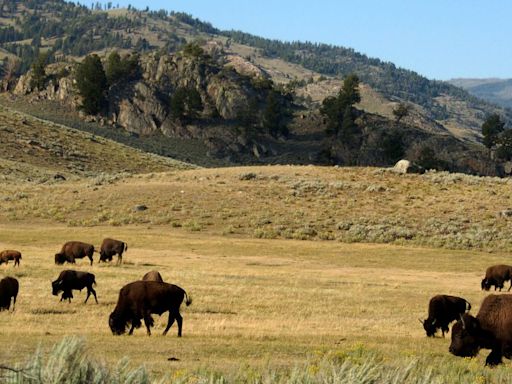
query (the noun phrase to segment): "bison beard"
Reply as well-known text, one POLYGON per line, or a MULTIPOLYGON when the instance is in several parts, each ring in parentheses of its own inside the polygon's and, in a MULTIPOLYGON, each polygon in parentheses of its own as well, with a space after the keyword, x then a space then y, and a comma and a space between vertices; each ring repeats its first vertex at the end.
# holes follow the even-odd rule
POLYGON ((131 325, 129 335, 133 334, 134 329, 141 327, 141 319, 143 319, 147 330, 147 334, 151 335, 150 328, 155 324, 151 314, 156 314, 160 315, 167 311, 169 312, 169 316, 168 323, 163 333, 165 336, 175 320, 178 325, 178 337, 182 336, 182 317, 179 311, 180 306, 184 299, 187 306, 191 304, 191 300, 183 289, 178 286, 161 282, 149 281, 137 281, 128 284, 121 289, 116 307, 109 317, 109 327, 114 335, 121 335, 125 333, 128 326, 131 325))

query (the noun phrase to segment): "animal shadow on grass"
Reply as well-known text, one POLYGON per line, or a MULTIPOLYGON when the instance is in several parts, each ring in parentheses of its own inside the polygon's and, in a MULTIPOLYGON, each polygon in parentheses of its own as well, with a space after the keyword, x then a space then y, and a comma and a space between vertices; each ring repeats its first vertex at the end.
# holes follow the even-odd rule
POLYGON ((30 312, 31 314, 38 315, 56 315, 71 314, 75 314, 77 310, 65 310, 49 308, 37 308, 39 309, 31 310, 30 312))

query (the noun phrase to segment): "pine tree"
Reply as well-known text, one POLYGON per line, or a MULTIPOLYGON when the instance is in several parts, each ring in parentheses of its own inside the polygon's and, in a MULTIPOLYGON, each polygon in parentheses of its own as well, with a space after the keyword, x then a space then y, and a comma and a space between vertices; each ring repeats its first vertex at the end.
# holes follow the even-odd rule
POLYGON ((107 80, 100 58, 95 54, 86 56, 83 62, 76 67, 76 80, 79 93, 82 97, 82 109, 89 114, 96 114, 101 111, 105 103, 105 93, 108 85, 107 80))

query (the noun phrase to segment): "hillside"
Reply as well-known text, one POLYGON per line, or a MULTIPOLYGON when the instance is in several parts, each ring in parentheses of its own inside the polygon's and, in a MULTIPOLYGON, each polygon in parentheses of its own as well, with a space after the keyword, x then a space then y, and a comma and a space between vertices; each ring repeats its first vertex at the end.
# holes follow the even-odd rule
MULTIPOLYGON (((53 181, 56 174, 69 178, 76 179, 80 177, 98 177, 99 183, 103 176, 105 182, 116 174, 123 174, 159 172, 191 168, 191 165, 167 158, 149 154, 95 135, 85 133, 8 109, 0 106, 0 179, 16 182, 27 180, 42 182, 53 181)), ((58 177, 55 181, 62 181, 58 177)))
POLYGON ((93 189, 88 187, 90 180, 61 182, 56 186, 41 186, 30 183, 5 186, 0 196, 4 202, 0 208, 0 221, 28 223, 35 217, 43 219, 50 224, 61 223, 73 226, 109 225, 114 227, 125 225, 148 225, 188 232, 195 232, 231 237, 268 238, 383 243, 437 247, 507 251, 512 249, 512 235, 510 223, 510 180, 434 172, 421 175, 398 175, 381 168, 361 168, 266 166, 188 170, 148 175, 122 175, 93 189), (149 208, 143 212, 134 212, 132 208, 138 204, 144 204, 149 208), (21 199, 8 199, 13 195, 23 195, 21 199))
MULTIPOLYGON (((3 88, 16 92, 17 102, 4 101, 7 105, 63 124, 61 116, 44 106, 49 100, 75 111, 80 104, 74 85, 74 63, 93 52, 101 55, 104 65, 112 51, 140 58, 138 75, 115 85, 110 84, 105 107, 100 116, 86 117, 87 123, 98 123, 98 134, 156 153, 203 165, 291 163, 295 164, 390 165, 403 156, 442 169, 489 175, 502 174, 502 166, 491 161, 483 146, 479 145, 481 125, 486 115, 497 111, 508 117, 508 112, 488 104, 447 83, 430 81, 420 75, 342 47, 273 41, 235 31, 221 31, 188 15, 164 11, 148 12, 133 9, 92 10, 63 1, 23 2, 12 0, 2 7, 0 42, 5 54, 3 88), (333 136, 326 133, 325 117, 319 114, 323 99, 337 94, 347 76, 353 72, 359 75, 361 98, 353 117, 356 132, 355 145, 347 146, 342 135, 333 136), (201 110, 192 118, 175 118, 169 104, 182 89, 201 99, 201 110), (32 87, 32 71, 18 79, 35 61, 41 51, 49 54, 45 89, 37 90, 32 87), (398 123, 392 114, 399 102, 408 103, 410 114, 398 123), (109 127, 122 128, 134 137, 127 140, 117 134, 109 127), (425 159, 424 153, 436 154, 436 159, 425 159)), ((81 127, 85 116, 66 112, 68 126, 81 127)))
POLYGON ((512 108, 512 79, 465 79, 461 78, 459 79, 453 79, 449 81, 451 84, 464 89, 473 95, 481 99, 506 108, 512 108))

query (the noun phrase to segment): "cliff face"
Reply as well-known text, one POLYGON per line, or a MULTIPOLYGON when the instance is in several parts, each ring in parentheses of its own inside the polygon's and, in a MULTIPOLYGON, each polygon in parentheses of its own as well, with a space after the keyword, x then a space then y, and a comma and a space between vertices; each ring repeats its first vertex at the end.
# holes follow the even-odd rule
MULTIPOLYGON (((248 131, 239 122, 251 107, 255 109, 257 114, 261 113, 268 89, 256 89, 251 79, 266 79, 266 73, 241 57, 215 62, 209 56, 191 57, 182 54, 162 55, 151 53, 140 58, 140 76, 133 80, 116 84, 109 88, 107 98, 106 118, 97 118, 102 122, 122 128, 136 135, 143 136, 158 134, 175 137, 202 139, 210 148, 209 156, 226 156, 244 151, 252 155, 252 149, 255 143, 244 132, 248 131), (203 108, 197 119, 184 123, 170 114, 170 100, 178 88, 194 89, 200 96, 203 108)), ((58 78, 58 73, 62 73, 64 65, 52 65, 47 68, 48 81, 45 89, 38 91, 32 89, 31 83, 32 77, 30 72, 20 78, 13 92, 18 95, 29 95, 33 100, 44 99, 62 102, 74 108, 79 108, 81 101, 76 89, 71 65, 65 68, 70 75, 58 78)), ((83 117, 87 119, 97 119, 96 117, 83 117)))
MULTIPOLYGON (((212 55, 189 56, 182 54, 165 55, 150 53, 139 58, 140 74, 130 80, 116 83, 108 90, 105 110, 102 116, 81 116, 88 120, 95 120, 106 127, 119 127, 139 137, 157 135, 202 141, 207 150, 206 156, 224 159, 233 163, 262 163, 327 164, 384 166, 393 164, 401 156, 416 161, 433 151, 435 159, 426 159, 446 169, 481 174, 492 175, 497 173, 496 166, 476 145, 469 146, 453 137, 439 124, 429 131, 418 127, 414 114, 406 118, 407 122, 399 124, 387 118, 358 111, 356 122, 359 133, 354 142, 348 143, 344 138, 326 135, 324 123, 318 113, 318 104, 293 105, 291 100, 279 92, 277 102, 297 111, 295 118, 288 119, 290 135, 271 135, 263 129, 263 117, 272 87, 267 74, 257 66, 239 56, 217 54, 215 61, 212 55), (203 106, 194 119, 179 119, 171 113, 171 100, 179 89, 195 90, 203 106)), ((47 67, 48 80, 45 89, 38 91, 31 89, 31 72, 19 78, 14 94, 26 95, 34 101, 47 99, 66 104, 76 109, 82 104, 76 89, 73 66, 64 64, 56 64, 47 67)))

